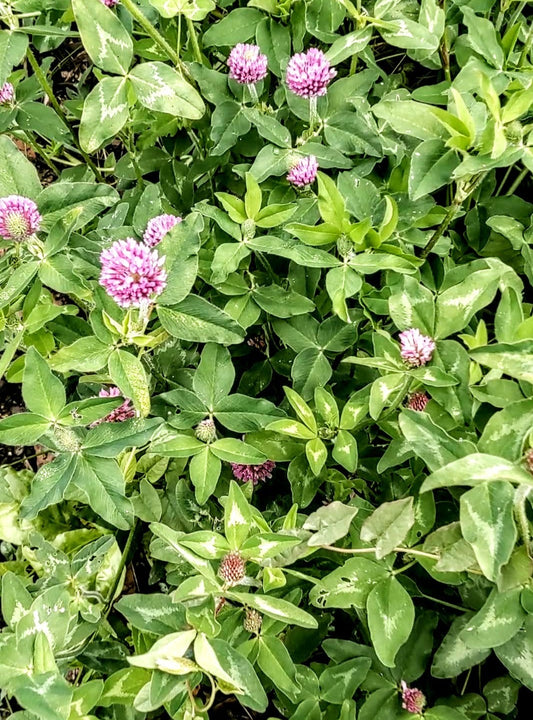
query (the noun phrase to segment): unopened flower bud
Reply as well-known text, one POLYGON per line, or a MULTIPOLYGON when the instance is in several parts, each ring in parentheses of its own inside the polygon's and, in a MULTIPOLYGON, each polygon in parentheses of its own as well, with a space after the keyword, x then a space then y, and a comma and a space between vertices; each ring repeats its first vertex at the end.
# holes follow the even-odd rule
POLYGON ((245 562, 239 552, 231 552, 222 559, 219 568, 219 574, 228 586, 233 586, 238 584, 245 578, 245 562))
POLYGON ((256 635, 259 634, 260 629, 262 624, 262 617, 260 613, 254 609, 250 608, 246 608, 244 621, 243 625, 245 630, 256 635))
POLYGON ((250 219, 247 219, 242 223, 241 228, 244 241, 250 240, 254 238, 256 233, 256 226, 254 220, 250 219))
POLYGON ((203 442, 208 443, 214 442, 217 438, 216 430, 214 421, 210 418, 206 418, 197 425, 195 432, 196 438, 203 442))

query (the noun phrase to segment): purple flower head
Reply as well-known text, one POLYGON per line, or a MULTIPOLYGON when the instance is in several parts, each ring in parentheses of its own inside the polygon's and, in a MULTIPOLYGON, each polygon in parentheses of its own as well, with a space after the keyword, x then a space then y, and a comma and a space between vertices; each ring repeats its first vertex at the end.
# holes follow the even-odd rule
POLYGON ((163 214, 153 218, 148 223, 143 238, 143 242, 150 247, 153 247, 158 244, 173 227, 182 221, 181 217, 169 214, 163 214))
POLYGON ((316 158, 313 154, 300 159, 292 166, 287 175, 287 180, 292 184, 298 187, 304 187, 313 183, 316 178, 318 167, 318 163, 316 158))
MULTIPOLYGON (((117 422, 122 422, 129 419, 134 418, 136 414, 130 399, 125 399, 125 401, 118 407, 113 410, 101 420, 95 422, 92 426, 98 425, 102 422, 112 423, 117 422)), ((108 389, 102 388, 99 393, 99 397, 118 397, 122 394, 118 387, 113 386, 108 389)))
POLYGON ((263 463, 258 465, 250 465, 235 463, 231 463, 232 470, 234 477, 244 482, 252 482, 253 485, 272 477, 272 472, 276 465, 273 461, 268 460, 263 463))
POLYGON ((260 48, 256 45, 250 44, 238 43, 231 51, 227 61, 229 69, 229 77, 241 84, 254 84, 265 78, 267 74, 267 57, 260 52, 260 48))
POLYGON ((16 195, 11 195, 0 199, 0 236, 8 240, 13 240, 20 241, 26 239, 39 230, 42 218, 35 203, 28 198, 16 195))
POLYGON ((416 688, 409 688, 403 679, 401 682, 402 698, 402 708, 408 712, 415 714, 421 714, 426 704, 426 699, 422 691, 416 688))
POLYGON ((0 89, 0 105, 7 105, 12 103, 14 99, 15 94, 13 85, 6 81, 0 89))
POLYGON ((424 411, 425 408, 430 399, 426 393, 422 391, 418 391, 411 394, 408 399, 407 406, 409 409, 421 412, 424 411))
POLYGON ((105 5, 110 8, 116 6, 119 2, 119 0, 101 0, 101 2, 105 5))
POLYGON ((419 367, 428 363, 432 358, 433 353, 435 349, 435 343, 432 338, 424 335, 415 327, 400 333, 399 337, 401 346, 401 356, 411 367, 419 367))
POLYGON ((101 266, 100 283, 121 308, 146 306, 150 300, 161 293, 166 285, 166 272, 163 266, 165 258, 160 258, 156 250, 152 250, 146 245, 130 238, 115 241, 110 247, 102 251, 100 256, 101 266))
POLYGON ((301 97, 310 98, 322 96, 326 94, 328 84, 336 75, 336 71, 330 67, 330 64, 324 53, 320 49, 312 48, 304 53, 298 53, 291 57, 287 67, 286 76, 287 85, 292 92, 301 97))

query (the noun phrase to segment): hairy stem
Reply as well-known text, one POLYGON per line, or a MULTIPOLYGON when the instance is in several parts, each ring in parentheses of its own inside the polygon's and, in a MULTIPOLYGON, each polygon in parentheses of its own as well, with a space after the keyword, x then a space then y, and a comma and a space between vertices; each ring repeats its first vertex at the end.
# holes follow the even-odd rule
POLYGON ((121 4, 125 7, 144 30, 167 55, 170 60, 174 63, 179 70, 183 72, 184 69, 178 54, 170 45, 157 29, 151 23, 136 4, 131 0, 121 0, 121 4))
POLYGON ((202 64, 202 57, 195 26, 193 21, 187 17, 186 20, 188 32, 192 47, 193 52, 195 59, 198 63, 202 64))
POLYGON ((106 182, 95 164, 85 151, 81 147, 77 138, 71 130, 70 126, 62 109, 45 74, 44 74, 31 49, 28 45, 27 52, 27 56, 31 66, 43 90, 49 99, 53 108, 71 135, 75 146, 82 156, 87 165, 88 165, 99 182, 106 182))

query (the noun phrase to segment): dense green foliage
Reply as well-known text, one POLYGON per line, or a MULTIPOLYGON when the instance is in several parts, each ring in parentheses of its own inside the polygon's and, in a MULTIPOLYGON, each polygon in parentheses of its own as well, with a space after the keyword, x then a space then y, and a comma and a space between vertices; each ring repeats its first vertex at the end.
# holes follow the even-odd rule
POLYGON ((15 194, 35 200, 43 221, 38 233, 22 241, 0 240, 0 392, 13 401, 0 421, 0 442, 7 447, 0 470, 0 715, 21 720, 261 718, 275 720, 390 720, 417 716, 416 703, 426 720, 505 720, 530 713, 533 687, 532 472, 533 419, 532 225, 533 103, 532 30, 525 1, 465 0, 255 0, 239 5, 231 0, 124 0, 112 8, 97 0, 19 0, 0 4, 0 84, 13 83, 15 96, 0 107, 0 199, 15 194), (100 284, 100 253, 121 238, 142 238, 150 219, 165 213, 183 216, 156 247, 168 276, 165 289, 150 307, 122 309, 100 284), (291 92, 284 77, 290 57, 311 47, 321 48, 337 74, 316 104, 291 92), (268 74, 251 89, 228 78, 227 56, 237 43, 257 43, 268 59, 268 74), (299 158, 316 156, 319 176, 302 190, 284 176, 299 158), (410 362, 398 335, 413 328, 424 334, 429 351, 420 362, 410 362), (238 478, 266 461, 259 484, 238 478), (121 396, 99 391, 116 385, 121 396))

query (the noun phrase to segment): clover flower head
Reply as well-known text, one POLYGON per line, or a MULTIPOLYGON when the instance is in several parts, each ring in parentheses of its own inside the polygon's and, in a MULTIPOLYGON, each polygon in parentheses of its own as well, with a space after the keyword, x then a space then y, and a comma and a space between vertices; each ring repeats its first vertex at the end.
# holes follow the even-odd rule
POLYGON ((301 97, 310 98, 326 95, 328 83, 336 76, 336 72, 330 65, 329 61, 323 51, 316 48, 312 48, 303 53, 298 53, 292 56, 288 64, 286 74, 287 85, 292 92, 301 97))
POLYGON ((118 3, 119 5, 119 0, 101 0, 101 2, 105 5, 110 8, 116 6, 118 3))
POLYGON ((401 682, 402 698, 402 708, 408 712, 415 714, 421 714, 426 704, 426 698, 422 691, 416 688, 409 688, 403 679, 401 682))
POLYGON ((256 610, 252 608, 246 608, 245 613, 244 623, 243 623, 245 631, 255 634, 259 634, 263 619, 261 614, 256 610))
POLYGON ((42 218, 35 203, 31 199, 21 196, 15 195, 11 195, 0 199, 0 236, 5 239, 18 241, 25 240, 39 230, 42 218))
POLYGON ((255 485, 272 477, 272 472, 276 465, 274 461, 268 460, 263 463, 258 465, 249 465, 237 463, 231 463, 232 470, 234 477, 244 482, 251 482, 255 485))
POLYGON ((424 411, 425 408, 430 399, 426 393, 422 391, 416 391, 409 396, 407 403, 407 407, 412 410, 419 411, 419 412, 424 411))
MULTIPOLYGON (((93 424, 93 426, 104 422, 110 423, 121 422, 135 417, 136 413, 130 399, 125 399, 125 401, 118 407, 113 410, 101 420, 93 424)), ((118 397, 122 394, 118 387, 113 386, 108 389, 102 388, 99 393, 99 397, 118 397)))
POLYGON ((313 154, 300 159, 292 166, 287 175, 287 180, 292 184, 298 187, 304 187, 313 183, 316 178, 318 167, 318 163, 316 158, 313 154))
POLYGON ((254 84, 265 78, 267 74, 267 57, 260 52, 260 48, 256 45, 252 44, 238 43, 231 51, 227 61, 229 69, 229 77, 241 84, 254 84))
POLYGON ((245 561, 239 552, 234 551, 226 555, 221 561, 218 572, 221 578, 225 581, 227 585, 232 586, 239 584, 245 578, 245 561))
POLYGON ((163 214, 153 218, 148 223, 143 238, 143 242, 150 247, 153 247, 158 244, 173 227, 182 221, 181 217, 169 214, 163 214))
POLYGON ((110 247, 102 251, 100 256, 101 266, 100 283, 120 307, 145 307, 151 300, 162 292, 166 285, 166 272, 163 266, 165 258, 159 256, 156 250, 152 250, 146 245, 130 238, 115 241, 110 247))
POLYGON ((428 336, 423 335, 417 328, 412 328, 399 334, 401 349, 401 357, 412 367, 419 367, 427 364, 431 359, 436 346, 434 340, 428 336))
POLYGON ((5 82, 0 89, 0 105, 8 105, 12 103, 14 99, 15 95, 14 88, 12 84, 8 82, 5 82))
POLYGON ((206 418, 200 422, 197 426, 195 430, 195 434, 196 438, 206 443, 210 443, 216 441, 217 435, 214 421, 210 418, 206 418))

